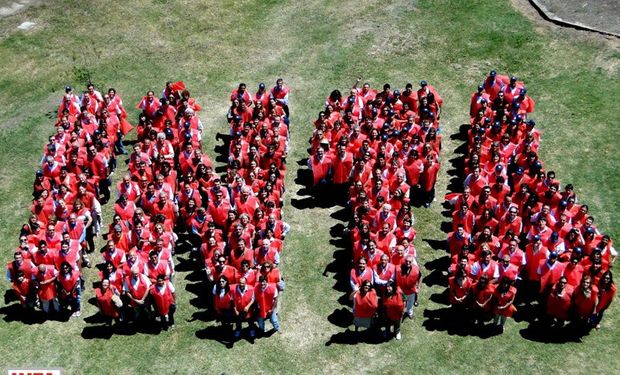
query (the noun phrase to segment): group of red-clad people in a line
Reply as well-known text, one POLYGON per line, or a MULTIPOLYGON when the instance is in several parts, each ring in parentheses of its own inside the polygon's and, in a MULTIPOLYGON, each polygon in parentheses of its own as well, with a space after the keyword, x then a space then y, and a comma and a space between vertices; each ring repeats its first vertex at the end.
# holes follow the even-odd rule
POLYGON ((375 332, 381 331, 384 338, 392 337, 401 340, 401 322, 404 317, 412 318, 421 279, 414 242, 416 236, 412 203, 429 207, 434 200, 436 179, 440 165, 439 157, 441 146, 440 124, 442 100, 435 87, 423 80, 416 91, 409 82, 402 92, 386 83, 381 91, 373 89, 366 83, 359 87, 359 78, 346 95, 335 89, 327 98, 324 108, 314 123, 315 129, 310 141, 310 156, 308 164, 313 176, 312 183, 318 194, 335 191, 347 196, 352 215, 351 223, 346 231, 350 237, 354 268, 349 271, 355 329, 362 327, 375 332))
POLYGON ((281 330, 278 314, 280 295, 285 286, 281 271, 281 255, 284 240, 291 227, 281 219, 285 188, 284 183, 289 134, 288 128, 289 120, 289 89, 280 77, 272 89, 267 89, 264 83, 260 83, 256 92, 250 94, 245 83, 240 83, 230 94, 230 106, 226 115, 230 128, 229 147, 226 151, 227 161, 226 172, 221 181, 229 189, 221 189, 215 196, 206 214, 213 216, 215 226, 203 229, 204 222, 192 222, 192 231, 196 234, 206 230, 200 256, 203 261, 216 317, 225 328, 234 324, 234 339, 240 338, 242 325, 247 322, 250 338, 255 337, 257 325, 261 334, 266 332, 265 322, 269 319, 275 333, 281 330))
POLYGON ((446 195, 446 199, 453 206, 452 229, 447 241, 452 263, 449 270, 449 297, 451 305, 460 316, 467 316, 480 325, 493 316, 493 326, 502 331, 507 318, 513 315, 520 303, 529 303, 537 299, 538 315, 523 318, 537 318, 544 326, 563 327, 568 320, 586 330, 592 327, 599 328, 602 317, 617 291, 610 269, 617 255, 610 237, 599 232, 586 204, 579 203, 571 184, 561 186, 553 171, 544 167, 538 153, 541 137, 534 121, 527 116, 534 111, 535 103, 528 95, 524 84, 515 77, 502 76, 492 70, 483 83, 471 97, 470 109, 471 123, 467 133, 468 148, 464 163, 464 192, 446 195))
POLYGON ((21 227, 19 245, 13 255, 13 260, 7 263, 7 280, 12 283, 14 294, 25 309, 32 310, 36 307, 40 308, 46 316, 59 317, 68 311, 74 318, 81 315, 81 298, 83 287, 82 266, 91 267, 87 254, 95 249, 94 239, 100 231, 101 221, 101 204, 107 202, 110 196, 110 175, 116 166, 116 155, 124 152, 122 138, 132 127, 127 121, 121 98, 112 87, 103 96, 92 83, 88 83, 81 97, 74 92, 72 87, 67 86, 58 109, 55 131, 44 146, 41 168, 36 173, 33 185, 33 201, 28 222, 21 227))

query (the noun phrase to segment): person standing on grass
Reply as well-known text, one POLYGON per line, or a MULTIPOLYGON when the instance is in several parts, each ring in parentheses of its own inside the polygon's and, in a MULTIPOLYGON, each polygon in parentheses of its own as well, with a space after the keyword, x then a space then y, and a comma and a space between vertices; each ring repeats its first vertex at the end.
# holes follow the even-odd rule
POLYGON ((573 287, 567 284, 567 277, 562 276, 552 289, 546 300, 546 308, 547 318, 551 326, 563 327, 565 322, 569 317, 569 313, 572 306, 572 299, 574 290, 573 287))
POLYGON ((167 280, 166 276, 162 274, 157 276, 156 283, 150 286, 149 294, 152 296, 153 304, 157 315, 160 319, 161 325, 163 330, 174 329, 175 327, 174 314, 176 310, 176 298, 175 289, 171 282, 167 280))
POLYGON ((140 269, 137 263, 131 269, 131 274, 126 277, 123 284, 123 292, 128 299, 133 311, 133 317, 134 321, 139 322, 141 317, 144 316, 148 318, 150 316, 147 298, 149 295, 149 291, 152 284, 148 277, 145 275, 140 273, 140 269))
POLYGON ((278 78, 275 86, 271 89, 270 94, 270 99, 275 100, 277 105, 283 108, 287 118, 289 117, 289 109, 288 105, 289 95, 290 90, 283 82, 283 78, 278 78))
POLYGON ((258 280, 258 286, 254 289, 257 307, 257 319, 258 327, 261 333, 265 333, 265 320, 268 319, 271 323, 275 332, 280 332, 280 324, 278 320, 278 312, 277 312, 279 296, 278 289, 275 284, 267 282, 267 279, 261 275, 258 280))
POLYGON ((448 281, 449 289, 449 298, 451 306, 457 317, 461 316, 465 313, 465 309, 467 305, 468 299, 472 285, 471 279, 468 278, 465 269, 459 268, 454 276, 450 277, 448 281))
POLYGON ((393 334, 397 341, 401 339, 401 325, 405 304, 403 300, 403 291, 397 286, 393 280, 386 282, 385 291, 381 299, 381 315, 383 318, 383 323, 385 327, 385 330, 383 334, 384 338, 387 338, 393 326, 393 334))
POLYGON ((113 319, 117 322, 122 321, 122 317, 120 311, 122 304, 120 297, 120 293, 117 288, 110 284, 109 279, 103 279, 99 288, 95 289, 97 304, 105 320, 106 325, 110 326, 113 319))
POLYGON ((414 306, 417 306, 418 291, 421 284, 421 273, 419 268, 415 261, 415 258, 411 255, 406 256, 404 264, 397 268, 395 279, 397 287, 401 289, 404 294, 406 302, 405 315, 410 319, 412 319, 414 314, 413 311, 414 306))
POLYGON ((240 338, 242 323, 247 322, 250 328, 250 337, 254 339, 255 333, 253 315, 253 307, 255 303, 255 297, 254 288, 247 285, 246 279, 241 277, 234 291, 233 296, 234 303, 233 305, 236 324, 234 335, 236 339, 240 338))
POLYGON ((26 277, 25 273, 21 270, 17 270, 12 280, 12 284, 13 290, 18 299, 23 310, 29 312, 33 311, 36 304, 36 293, 35 286, 31 280, 31 279, 26 277))
POLYGON ((216 318, 226 330, 230 329, 230 325, 233 321, 234 298, 233 293, 230 289, 230 285, 226 276, 220 276, 217 281, 213 286, 213 294, 214 300, 213 304, 215 311, 216 318))
POLYGON ((355 330, 357 333, 360 327, 368 329, 373 328, 373 322, 378 310, 378 298, 376 292, 371 287, 371 282, 367 280, 362 282, 360 289, 356 290, 352 295, 353 305, 353 311, 355 330))
POLYGON ((81 314, 81 296, 82 292, 80 279, 81 275, 80 271, 76 268, 73 268, 72 265, 65 261, 60 266, 60 272, 58 279, 60 286, 60 299, 61 307, 64 308, 70 307, 72 312, 72 317, 79 317, 81 314))
POLYGON ((41 304, 41 308, 48 317, 56 314, 60 312, 60 304, 59 306, 57 291, 55 282, 56 282, 58 275, 58 271, 51 265, 40 264, 38 267, 36 272, 32 276, 38 286, 38 296, 41 304))
POLYGON ((601 327, 600 323, 603 317, 604 313, 610 305, 615 296, 617 292, 617 288, 613 281, 613 276, 611 271, 606 271, 601 277, 598 286, 598 303, 590 320, 590 322, 596 329, 600 329, 601 327))
POLYGON ((507 277, 503 277, 493 294, 494 300, 493 311, 495 315, 493 322, 496 327, 503 333, 505 323, 508 317, 511 317, 516 310, 513 304, 517 290, 512 284, 512 281, 507 277))
POLYGON ((471 290, 472 294, 473 319, 476 324, 481 325, 488 319, 493 306, 492 302, 496 286, 490 283, 488 275, 483 274, 479 280, 473 286, 471 290))

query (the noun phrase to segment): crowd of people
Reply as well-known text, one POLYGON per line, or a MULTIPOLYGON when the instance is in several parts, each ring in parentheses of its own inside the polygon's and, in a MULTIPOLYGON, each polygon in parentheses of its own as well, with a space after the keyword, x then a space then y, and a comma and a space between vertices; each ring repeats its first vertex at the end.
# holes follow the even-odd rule
POLYGON ((239 337, 241 322, 250 322, 250 335, 254 336, 254 321, 263 332, 265 320, 270 320, 276 332, 280 329, 277 314, 278 295, 285 286, 279 270, 282 243, 290 228, 281 218, 284 188, 285 159, 288 146, 288 88, 279 80, 274 88, 266 91, 263 83, 251 99, 243 84, 231 95, 230 123, 232 136, 227 170, 224 176, 216 175, 211 159, 201 151, 203 125, 197 114, 201 109, 182 82, 168 82, 159 98, 150 90, 140 101, 136 140, 127 161, 127 169, 115 187, 117 192, 112 223, 103 227, 101 206, 110 200, 110 193, 117 155, 126 154, 121 138, 134 127, 127 120, 122 100, 112 87, 104 96, 90 82, 81 98, 67 86, 59 108, 55 131, 45 146, 41 170, 36 173, 30 219, 21 229, 19 246, 7 266, 7 277, 23 308, 29 311, 41 309, 46 317, 80 316, 82 291, 85 285, 81 267, 91 267, 89 256, 95 249, 95 238, 101 234, 104 241, 95 292, 98 307, 107 324, 144 324, 159 320, 163 329, 173 328, 176 303, 174 254, 177 246, 189 246, 191 258, 197 261, 208 285, 214 312, 224 324, 236 323, 235 337, 239 337))
POLYGON ((539 156, 541 136, 534 120, 528 118, 535 108, 535 101, 528 96, 526 86, 515 77, 504 76, 492 71, 471 97, 470 109, 471 123, 467 133, 467 152, 465 156, 463 193, 447 194, 446 199, 453 206, 452 231, 448 236, 447 243, 451 258, 448 287, 450 303, 456 314, 479 326, 491 319, 497 330, 502 331, 507 318, 520 309, 535 312, 522 317, 549 327, 561 328, 572 322, 570 326, 586 332, 593 327, 600 328, 600 322, 617 291, 610 269, 617 256, 611 237, 600 232, 588 210, 588 205, 579 202, 571 184, 561 185, 552 169, 546 168, 539 156))
POLYGON ((240 83, 230 94, 230 106, 226 115, 230 128, 226 151, 227 161, 226 172, 220 183, 229 187, 216 194, 205 214, 214 217, 210 227, 205 227, 206 221, 192 222, 192 232, 204 238, 200 253, 213 299, 213 306, 217 320, 226 328, 234 324, 234 339, 240 338, 243 323, 248 325, 250 339, 255 337, 257 327, 260 334, 266 333, 266 321, 270 321, 274 332, 280 332, 281 328, 278 316, 278 304, 285 285, 282 273, 281 254, 284 241, 291 227, 282 220, 285 187, 284 183, 289 136, 289 109, 288 105, 289 89, 280 77, 273 88, 267 89, 264 83, 260 83, 256 92, 251 95, 245 83, 240 83))
POLYGON ((75 318, 81 315, 81 296, 85 286, 81 267, 91 267, 89 256, 95 249, 94 239, 101 231, 101 206, 110 199, 111 174, 115 171, 117 155, 125 153, 122 138, 132 127, 128 122, 121 98, 113 87, 103 96, 90 81, 81 96, 68 85, 58 108, 57 120, 54 125, 55 130, 44 146, 40 169, 36 172, 33 187, 33 201, 28 222, 21 227, 19 244, 7 266, 7 280, 12 283, 14 294, 27 312, 39 308, 47 317, 60 318, 69 314, 75 318))
POLYGON ((353 269, 349 271, 355 330, 366 327, 372 335, 380 331, 383 337, 401 339, 400 325, 404 318, 413 318, 421 279, 421 274, 414 242, 416 235, 412 205, 429 207, 435 199, 435 185, 440 163, 441 139, 440 124, 442 100, 436 88, 422 80, 417 90, 408 82, 402 92, 386 83, 381 91, 371 88, 367 82, 360 86, 359 78, 345 96, 338 90, 333 90, 327 98, 323 109, 314 123, 315 129, 310 141, 308 166, 312 172, 312 183, 319 196, 329 190, 347 197, 352 216, 347 232, 350 237, 353 269))

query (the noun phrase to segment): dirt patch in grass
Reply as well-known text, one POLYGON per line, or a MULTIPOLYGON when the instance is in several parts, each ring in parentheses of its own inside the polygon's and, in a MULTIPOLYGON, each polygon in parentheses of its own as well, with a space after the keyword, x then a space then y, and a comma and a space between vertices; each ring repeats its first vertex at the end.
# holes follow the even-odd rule
POLYGON ((20 0, 16 1, 8 0, 0 0, 0 18, 11 16, 20 12, 26 9, 31 6, 37 5, 43 2, 39 0, 20 0))
POLYGON ((561 1, 547 0, 536 0, 546 7, 548 11, 568 22, 580 24, 600 30, 613 33, 620 34, 620 23, 617 22, 620 17, 620 3, 616 0, 565 0, 561 1))
MULTIPOLYGON (((606 41, 614 45, 620 45, 620 39, 611 36, 607 36, 587 31, 577 30, 565 27, 559 26, 542 18, 535 8, 530 4, 528 0, 510 0, 511 5, 535 24, 535 28, 538 33, 542 33, 548 29, 555 31, 564 30, 582 38, 590 38, 597 41, 606 41)), ((614 15, 609 13, 607 22, 611 24, 615 23, 615 28, 620 29, 618 22, 618 9, 614 15)), ((564 4, 586 3, 585 0, 565 0, 554 5, 554 9, 564 6, 564 4)), ((558 12, 557 16, 564 19, 569 22, 579 22, 585 24, 590 27, 597 28, 597 25, 591 24, 587 24, 579 19, 566 18, 558 12)), ((584 7, 580 12, 585 13, 590 12, 593 4, 599 2, 599 0, 595 1, 587 1, 589 7, 584 7)), ((600 0, 603 3, 618 3, 614 0, 600 0)), ((619 33, 620 32, 609 29, 600 28, 602 30, 619 33)), ((550 0, 540 1, 546 5, 551 2, 550 0)), ((615 5, 617 9, 620 5, 615 5)), ((599 12, 591 10, 595 13, 599 12)))

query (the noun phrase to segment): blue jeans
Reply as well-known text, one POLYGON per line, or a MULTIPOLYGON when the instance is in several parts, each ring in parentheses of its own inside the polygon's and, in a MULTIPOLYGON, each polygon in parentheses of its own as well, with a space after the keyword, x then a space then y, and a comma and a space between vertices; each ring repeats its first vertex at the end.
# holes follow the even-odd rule
POLYGON ((271 323, 275 331, 279 331, 280 329, 280 324, 278 320, 277 313, 278 312, 273 312, 265 319, 264 319, 260 317, 257 318, 257 323, 260 330, 260 331, 265 332, 265 320, 268 318, 271 323))

